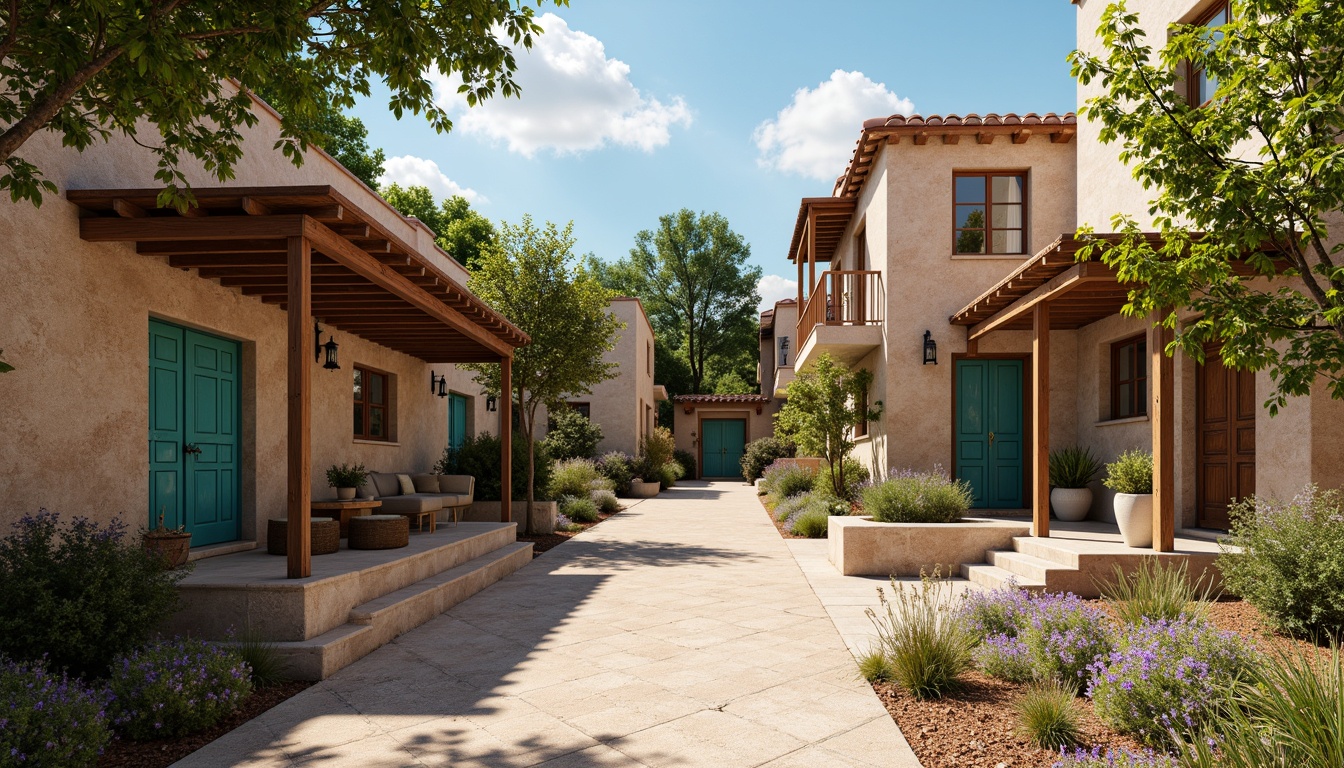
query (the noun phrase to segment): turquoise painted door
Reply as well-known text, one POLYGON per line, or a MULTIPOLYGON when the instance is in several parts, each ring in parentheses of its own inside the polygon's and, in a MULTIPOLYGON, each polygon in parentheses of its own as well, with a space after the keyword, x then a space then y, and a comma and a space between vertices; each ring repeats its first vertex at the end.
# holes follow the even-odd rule
POLYGON ((955 437, 956 477, 969 482, 974 493, 974 508, 1017 509, 1023 506, 1024 421, 1023 416, 1023 362, 1019 360, 994 360, 973 359, 957 361, 955 368, 956 388, 955 437))
POLYGON ((466 397, 452 392, 449 396, 448 411, 448 447, 453 450, 459 450, 466 439, 467 423, 467 408, 468 402, 466 397))
POLYGON ((725 478, 741 476, 741 458, 744 452, 745 442, 745 422, 741 420, 702 420, 702 478, 725 478))
POLYGON ((150 524, 154 524, 161 513, 167 526, 184 525, 192 534, 193 547, 237 540, 241 534, 239 507, 239 358, 238 343, 158 321, 150 321, 150 524))

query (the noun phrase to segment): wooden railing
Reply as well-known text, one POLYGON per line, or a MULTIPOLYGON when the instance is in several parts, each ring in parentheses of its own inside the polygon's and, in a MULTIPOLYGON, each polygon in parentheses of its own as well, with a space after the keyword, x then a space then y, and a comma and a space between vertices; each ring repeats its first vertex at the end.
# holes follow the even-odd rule
POLYGON ((801 346, 810 336, 814 327, 818 325, 870 325, 881 324, 885 319, 885 296, 880 271, 827 271, 822 274, 810 296, 806 300, 799 320, 797 337, 801 346))

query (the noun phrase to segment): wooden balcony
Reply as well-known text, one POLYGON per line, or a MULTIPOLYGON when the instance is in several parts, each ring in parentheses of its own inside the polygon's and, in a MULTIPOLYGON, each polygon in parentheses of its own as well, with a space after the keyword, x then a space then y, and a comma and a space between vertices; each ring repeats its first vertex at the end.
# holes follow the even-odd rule
POLYGON ((804 371, 823 351, 847 365, 853 365, 880 345, 885 317, 886 299, 880 271, 865 270, 861 271, 824 271, 803 305, 796 336, 801 341, 795 364, 796 371, 804 371))

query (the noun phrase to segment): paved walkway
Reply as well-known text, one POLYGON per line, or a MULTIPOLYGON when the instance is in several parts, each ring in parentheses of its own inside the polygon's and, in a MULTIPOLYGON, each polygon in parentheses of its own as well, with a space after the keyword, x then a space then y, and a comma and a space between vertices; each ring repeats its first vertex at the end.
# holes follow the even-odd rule
POLYGON ((525 766, 773 766, 884 766, 918 768, 914 755, 869 686, 861 681, 839 632, 748 486, 738 483, 693 483, 646 501, 540 557, 529 566, 183 760, 181 766, 435 766, 511 768, 525 766))

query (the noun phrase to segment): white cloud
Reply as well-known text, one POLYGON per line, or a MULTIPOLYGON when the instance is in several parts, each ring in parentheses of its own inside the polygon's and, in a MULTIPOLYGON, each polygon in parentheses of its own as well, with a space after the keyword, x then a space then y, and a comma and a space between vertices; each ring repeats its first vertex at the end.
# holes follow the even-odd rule
POLYGON ((403 186, 421 186, 428 187, 435 197, 441 199, 453 196, 461 196, 473 203, 489 202, 486 198, 473 189, 462 186, 445 175, 435 161, 410 155, 391 157, 384 162, 384 172, 377 180, 380 185, 393 182, 403 186))
POLYGON ((763 122, 756 128, 753 137, 760 154, 758 160, 762 166, 823 181, 832 181, 844 170, 864 120, 898 113, 912 115, 915 107, 909 99, 899 97, 883 84, 874 82, 862 73, 835 70, 829 78, 814 89, 802 88, 795 92, 792 102, 781 110, 774 119, 763 122))
POLYGON ((797 281, 777 275, 764 275, 758 283, 757 292, 761 299, 758 312, 772 309, 777 301, 790 298, 797 299, 797 281))
POLYGON ((545 31, 535 39, 531 51, 518 49, 515 78, 521 87, 521 97, 507 98, 497 95, 469 109, 457 89, 462 81, 435 73, 428 75, 435 85, 436 102, 451 113, 459 114, 454 126, 465 133, 507 143, 510 151, 531 157, 544 148, 560 154, 588 151, 613 144, 650 152, 669 143, 673 125, 690 126, 693 116, 681 96, 667 103, 643 95, 630 80, 630 66, 619 60, 606 57, 603 43, 595 37, 570 28, 564 19, 548 12, 537 19, 545 31))

